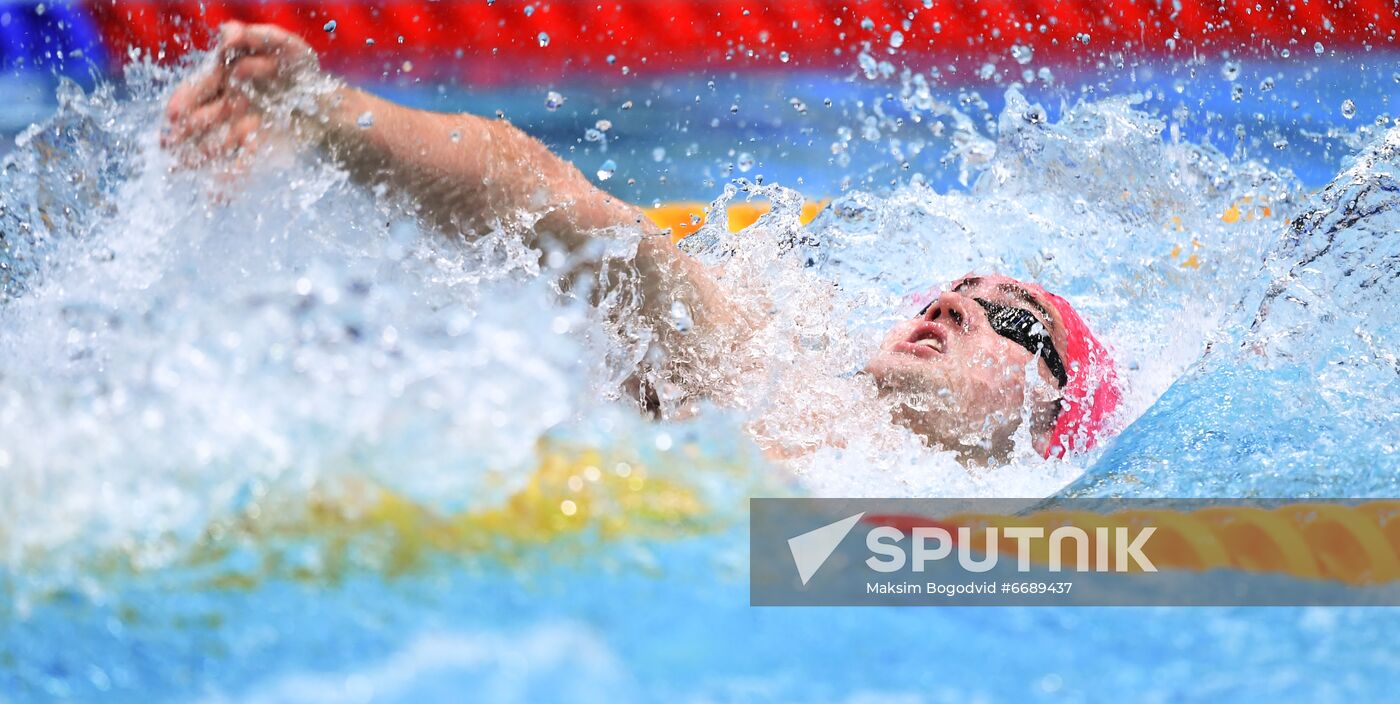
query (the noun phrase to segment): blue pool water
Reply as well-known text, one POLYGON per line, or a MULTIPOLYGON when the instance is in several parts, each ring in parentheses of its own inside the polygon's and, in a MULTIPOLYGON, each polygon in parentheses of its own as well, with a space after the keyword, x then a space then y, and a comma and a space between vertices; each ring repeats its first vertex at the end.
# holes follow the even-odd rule
MULTIPOLYGON (((489 701, 1373 701, 1387 699, 1400 671, 1392 609, 755 609, 747 606, 747 496, 791 494, 872 495, 1395 496, 1400 409, 1397 376, 1397 139, 1389 114, 1400 59, 1376 56, 1114 67, 1015 87, 1018 74, 922 89, 913 77, 724 76, 493 90, 386 85, 378 89, 415 106, 504 113, 593 174, 609 158, 618 170, 601 185, 633 201, 836 198, 795 251, 770 257, 797 227, 792 216, 764 220, 733 242, 710 230, 689 246, 702 259, 728 255, 731 277, 772 297, 784 339, 830 338, 822 351, 763 337, 781 363, 745 397, 752 414, 716 407, 687 422, 649 423, 601 394, 625 352, 584 305, 560 297, 519 248, 499 238, 457 244, 429 232, 306 154, 287 150, 232 181, 175 169, 156 146, 158 109, 172 76, 137 66, 122 86, 45 85, 7 119, 17 138, 0 177, 0 478, 0 700, 412 701, 467 698, 489 701), (841 379, 869 350, 870 335, 907 311, 909 294, 975 268, 1037 279, 1077 300, 1118 352, 1128 386, 1124 434, 1094 454, 1052 465, 1021 452, 1009 466, 971 472, 895 430, 869 426, 860 440, 783 466, 762 459, 743 433, 753 416, 786 419, 764 399, 840 404, 855 398, 848 387, 813 396, 817 378, 841 379), (607 154, 584 133, 609 119, 607 154), (551 87, 569 99, 557 112, 543 107, 551 87), (572 518, 559 510, 565 500, 588 508, 572 518)), ((852 428, 872 420, 852 401, 852 428)))

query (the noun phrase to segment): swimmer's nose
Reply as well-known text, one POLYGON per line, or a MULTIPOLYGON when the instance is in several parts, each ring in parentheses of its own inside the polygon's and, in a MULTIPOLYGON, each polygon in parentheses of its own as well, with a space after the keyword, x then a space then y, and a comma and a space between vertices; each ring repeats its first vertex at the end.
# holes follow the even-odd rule
POLYGON ((923 318, 928 321, 942 320, 951 324, 961 331, 966 331, 968 327, 969 316, 965 304, 967 299, 960 294, 949 292, 944 292, 926 308, 923 318))

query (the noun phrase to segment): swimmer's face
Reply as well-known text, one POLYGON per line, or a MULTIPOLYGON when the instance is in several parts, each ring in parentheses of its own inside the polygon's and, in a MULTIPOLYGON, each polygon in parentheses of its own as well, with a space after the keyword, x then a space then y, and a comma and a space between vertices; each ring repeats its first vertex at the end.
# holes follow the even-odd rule
POLYGON ((1034 449, 1044 453, 1054 421, 1063 372, 1057 351, 1064 348, 1063 333, 1048 301, 1007 276, 968 276, 956 282, 918 315, 894 326, 865 370, 874 378, 883 396, 893 401, 896 420, 938 445, 956 450, 967 460, 984 462, 1009 456, 1014 432, 1029 416, 1034 449), (1054 347, 1038 355, 1030 350, 1054 347))

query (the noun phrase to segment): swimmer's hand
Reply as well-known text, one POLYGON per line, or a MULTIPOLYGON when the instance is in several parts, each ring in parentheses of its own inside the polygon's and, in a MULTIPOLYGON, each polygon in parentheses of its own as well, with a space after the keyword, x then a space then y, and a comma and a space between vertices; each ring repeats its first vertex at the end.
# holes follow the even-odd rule
POLYGON ((611 268, 602 287, 640 299, 637 308, 619 307, 623 314, 639 316, 642 324, 654 330, 653 343, 668 361, 656 378, 688 378, 682 367, 714 367, 738 354, 755 323, 725 296, 710 271, 684 255, 634 206, 602 190, 569 162, 505 120, 411 109, 346 85, 321 72, 314 52, 301 38, 277 26, 228 23, 222 27, 218 43, 201 68, 174 91, 167 106, 168 132, 162 142, 189 166, 204 159, 233 157, 235 173, 257 150, 250 148, 274 135, 290 137, 316 149, 358 183, 412 202, 414 213, 426 224, 452 236, 474 237, 498 231, 517 236, 529 247, 542 247, 541 232, 567 251, 585 250, 597 238, 640 237, 628 266, 611 268), (684 332, 673 323, 676 305, 687 310, 692 323, 684 332))
POLYGON ((174 90, 168 102, 166 112, 167 125, 161 140, 163 148, 187 148, 186 156, 221 157, 252 150, 270 125, 270 112, 293 85, 319 73, 319 65, 314 50, 295 34, 274 25, 250 25, 230 21, 222 26, 218 42, 201 67, 174 90))

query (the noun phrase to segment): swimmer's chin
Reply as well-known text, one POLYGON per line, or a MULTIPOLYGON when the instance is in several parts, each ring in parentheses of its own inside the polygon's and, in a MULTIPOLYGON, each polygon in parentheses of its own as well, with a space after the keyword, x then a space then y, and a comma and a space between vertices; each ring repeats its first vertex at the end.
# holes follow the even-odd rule
POLYGON ((862 373, 873 382, 882 400, 888 405, 891 422, 906 428, 922 439, 929 448, 954 452, 960 462, 969 465, 986 465, 997 460, 999 455, 989 453, 986 447, 966 444, 961 435, 968 430, 959 410, 948 398, 949 390, 932 358, 894 349, 884 349, 868 362, 862 373))
POLYGON ((895 349, 883 349, 868 361, 862 373, 872 380, 882 395, 897 393, 927 392, 933 381, 933 376, 929 357, 895 349))

